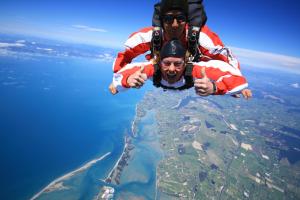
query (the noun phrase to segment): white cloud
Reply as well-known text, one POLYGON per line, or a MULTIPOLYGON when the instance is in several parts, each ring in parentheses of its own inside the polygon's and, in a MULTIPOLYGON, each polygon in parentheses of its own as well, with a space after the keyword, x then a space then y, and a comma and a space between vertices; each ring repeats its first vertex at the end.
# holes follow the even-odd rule
POLYGON ((292 87, 297 89, 300 88, 299 84, 297 83, 293 83, 295 84, 291 84, 291 88, 292 87))
POLYGON ((113 55, 106 53, 98 55, 98 60, 100 60, 106 62, 112 62, 114 59, 113 55))
POLYGON ((52 51, 54 50, 50 48, 44 48, 36 47, 37 50, 52 51))
POLYGON ((0 41, 0 48, 13 47, 21 47, 26 46, 24 44, 20 43, 1 43, 0 41))
POLYGON ((300 73, 300 58, 296 57, 289 56, 272 53, 267 52, 263 52, 252 50, 234 47, 231 47, 231 48, 238 59, 241 63, 243 65, 247 65, 255 67, 278 69, 296 72, 296 73, 300 73))
POLYGON ((72 25, 73 28, 75 28, 86 31, 93 32, 107 32, 107 30, 98 28, 91 27, 83 25, 72 25))
POLYGON ((27 41, 25 40, 17 40, 16 43, 25 43, 27 41))

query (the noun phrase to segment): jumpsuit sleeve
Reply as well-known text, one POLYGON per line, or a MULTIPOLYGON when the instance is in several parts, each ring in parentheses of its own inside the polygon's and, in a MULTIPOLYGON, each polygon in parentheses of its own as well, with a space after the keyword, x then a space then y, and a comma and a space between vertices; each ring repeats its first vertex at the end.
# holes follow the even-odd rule
POLYGON ((116 73, 126 65, 132 62, 133 59, 142 54, 150 50, 151 46, 152 31, 153 29, 152 27, 148 27, 141 30, 132 34, 130 36, 125 43, 125 50, 121 52, 118 53, 116 58, 113 64, 113 72, 116 73))
POLYGON ((220 60, 225 62, 229 64, 234 68, 240 70, 240 63, 232 53, 232 52, 229 48, 225 46, 217 34, 211 31, 207 26, 203 26, 200 33, 199 42, 199 47, 201 52, 204 56, 214 60, 220 60))
POLYGON ((211 81, 215 82, 217 89, 216 95, 233 94, 238 93, 242 90, 248 87, 248 84, 246 79, 241 73, 239 69, 231 68, 233 67, 229 64, 223 61, 215 60, 211 60, 206 62, 205 61, 197 62, 199 63, 194 63, 194 66, 192 74, 194 78, 194 79, 201 78, 202 78, 201 71, 202 68, 205 68, 205 71, 207 76, 211 81))
POLYGON ((133 74, 137 71, 140 70, 143 65, 144 67, 143 74, 144 72, 147 76, 147 79, 152 78, 154 73, 154 67, 152 63, 150 62, 141 62, 139 63, 134 63, 128 64, 116 73, 113 74, 113 85, 116 87, 117 91, 123 91, 129 88, 131 88, 130 87, 127 82, 128 77, 133 74))

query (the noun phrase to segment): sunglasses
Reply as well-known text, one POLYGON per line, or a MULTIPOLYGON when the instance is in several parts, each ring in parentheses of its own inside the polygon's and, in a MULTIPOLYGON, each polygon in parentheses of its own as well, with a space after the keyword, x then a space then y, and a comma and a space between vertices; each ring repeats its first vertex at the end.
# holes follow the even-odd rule
POLYGON ((184 14, 180 14, 178 15, 165 15, 162 17, 163 21, 164 22, 169 24, 173 23, 173 22, 175 18, 178 23, 186 22, 186 16, 184 14))

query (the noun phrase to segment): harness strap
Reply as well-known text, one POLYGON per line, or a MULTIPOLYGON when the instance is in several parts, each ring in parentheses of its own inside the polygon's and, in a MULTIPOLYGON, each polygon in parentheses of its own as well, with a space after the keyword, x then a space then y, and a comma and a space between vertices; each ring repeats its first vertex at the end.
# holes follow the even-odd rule
POLYGON ((160 49, 161 51, 162 43, 162 31, 161 27, 155 27, 153 30, 152 34, 151 45, 151 54, 153 58, 157 57, 159 54, 160 49))
POLYGON ((189 62, 189 63, 186 64, 186 66, 184 76, 185 80, 185 84, 187 88, 190 88, 194 86, 194 83, 192 74, 194 65, 193 64, 189 62))
POLYGON ((161 78, 162 80, 160 68, 158 64, 156 64, 158 63, 154 64, 154 70, 153 81, 153 85, 157 87, 160 87, 161 85, 161 78))
POLYGON ((192 55, 192 61, 199 61, 201 54, 201 53, 198 48, 199 44, 200 29, 199 27, 191 26, 190 26, 188 30, 187 40, 188 44, 188 50, 190 54, 191 57, 192 55))

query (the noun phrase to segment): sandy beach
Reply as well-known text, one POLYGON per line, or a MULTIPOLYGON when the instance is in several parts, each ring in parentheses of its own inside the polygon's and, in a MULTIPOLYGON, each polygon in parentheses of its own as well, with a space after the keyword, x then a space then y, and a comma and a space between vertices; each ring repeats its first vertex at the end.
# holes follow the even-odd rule
POLYGON ((125 152, 125 148, 126 149, 128 145, 126 141, 127 139, 127 138, 126 136, 124 140, 125 140, 124 144, 125 143, 122 153, 112 169, 105 180, 104 181, 108 179, 110 176, 111 178, 111 175, 117 167, 123 156, 125 152))
POLYGON ((136 137, 136 131, 135 126, 137 118, 137 111, 138 105, 136 105, 135 108, 135 116, 133 122, 132 120, 131 128, 131 132, 133 137, 136 137))
POLYGON ((86 170, 98 162, 102 160, 112 153, 110 151, 102 156, 91 161, 87 163, 81 167, 62 176, 58 178, 53 181, 39 192, 33 196, 30 200, 34 200, 38 198, 42 193, 47 192, 51 192, 55 190, 65 189, 67 188, 63 186, 62 181, 66 180, 77 174, 86 170))

